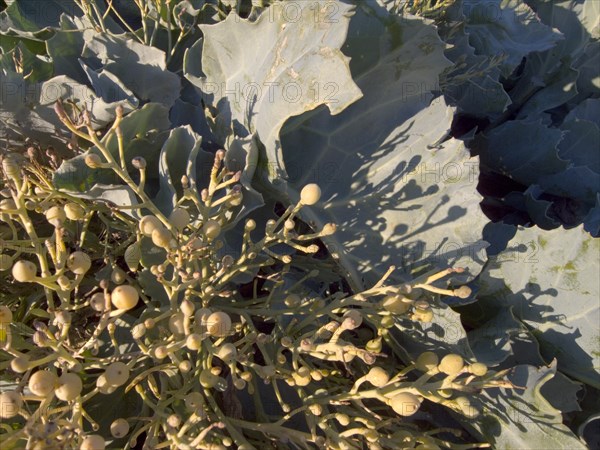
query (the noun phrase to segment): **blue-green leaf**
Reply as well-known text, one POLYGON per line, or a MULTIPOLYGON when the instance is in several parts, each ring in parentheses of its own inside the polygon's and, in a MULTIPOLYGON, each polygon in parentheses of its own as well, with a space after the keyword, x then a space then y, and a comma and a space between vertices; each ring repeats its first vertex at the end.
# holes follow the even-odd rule
POLYGON ((252 180, 258 166, 259 156, 259 144, 257 136, 255 135, 247 138, 237 138, 231 141, 227 148, 225 159, 225 166, 232 172, 241 172, 240 184, 243 186, 243 201, 239 208, 235 213, 235 218, 229 223, 229 227, 233 227, 238 222, 252 211, 264 205, 263 196, 252 185, 252 180))
POLYGON ((45 42, 48 55, 52 58, 55 75, 65 75, 82 83, 86 82, 86 77, 79 61, 81 55, 85 44, 84 35, 84 30, 93 27, 86 18, 72 18, 63 14, 60 21, 60 30, 57 30, 52 37, 45 42))
MULTIPOLYGON (((323 110, 291 120, 281 133, 285 167, 289 175, 286 188, 291 200, 297 201, 302 187, 309 182, 318 182, 324 195, 316 206, 302 209, 302 217, 319 227, 329 221, 338 225, 338 232, 324 241, 347 271, 355 286, 371 283, 393 264, 406 273, 427 267, 464 266, 476 275, 485 260, 484 243, 480 236, 485 220, 478 204, 481 199, 474 188, 478 177, 478 163, 457 140, 444 141, 450 127, 454 111, 439 98, 432 101, 439 75, 450 63, 443 55, 444 47, 434 28, 421 19, 411 16, 401 18, 391 15, 381 18, 361 7, 352 19, 349 39, 344 49, 352 58, 352 71, 364 97, 336 117, 323 110)), ((459 278, 467 282, 469 275, 459 278)))
POLYGON ((200 99, 195 104, 190 101, 186 101, 180 98, 176 100, 169 113, 169 117, 173 127, 177 127, 181 126, 190 125, 194 132, 202 136, 204 144, 207 140, 210 141, 213 137, 207 123, 204 111, 200 105, 200 99))
POLYGON ((49 0, 45 1, 33 0, 19 0, 11 3, 4 11, 0 12, 0 32, 10 34, 14 34, 30 38, 42 39, 50 34, 48 28, 58 28, 62 14, 70 16, 78 16, 82 15, 81 9, 77 6, 77 2, 71 0, 63 1, 49 0))
MULTIPOLYGON (((160 103, 147 103, 142 107, 130 113, 122 119, 120 126, 123 137, 125 160, 130 173, 135 179, 138 171, 131 166, 132 158, 140 156, 147 160, 147 176, 150 181, 158 180, 158 167, 160 151, 171 127, 169 119, 169 110, 160 103)), ((118 161, 118 143, 115 135, 111 134, 105 143, 106 146, 114 158, 118 161)), ((158 186, 153 186, 148 181, 147 187, 151 196, 157 193, 151 191, 158 186)))
POLYGON ((545 125, 542 120, 537 118, 530 120, 509 121, 491 130, 479 143, 477 147, 481 154, 482 163, 504 174, 521 183, 528 185, 538 182, 541 176, 554 174, 563 171, 567 166, 567 162, 558 158, 558 145, 562 137, 562 132, 557 129, 552 129, 545 125))
POLYGON ((554 46, 562 37, 560 33, 542 23, 528 6, 519 0, 464 0, 464 12, 467 19, 466 31, 469 35, 469 40, 478 55, 494 56, 502 54, 506 57, 500 68, 503 76, 508 77, 521 61, 523 57, 532 52, 548 50, 554 46))
MULTIPOLYGON (((196 159, 200 150, 202 139, 200 136, 193 132, 190 126, 176 128, 171 131, 161 150, 159 166, 159 191, 154 201, 164 214, 169 215, 177 201, 178 197, 182 195, 181 176, 192 174, 190 168, 196 164, 196 159)), ((196 178, 195 173, 190 178, 191 182, 195 182, 196 178)))
POLYGON ((579 72, 579 76, 577 80, 577 87, 578 95, 575 100, 579 102, 590 97, 597 97, 600 93, 600 77, 598 74, 598 66, 600 66, 600 40, 596 40, 588 43, 580 57, 574 62, 573 67, 579 72))
POLYGON ((553 229, 559 226, 560 224, 553 215, 552 212, 553 202, 543 199, 544 195, 544 189, 536 184, 531 184, 523 194, 524 207, 522 209, 526 210, 536 225, 543 229, 553 229))
POLYGON ((566 124, 577 119, 582 120, 588 121, 594 123, 600 128, 600 98, 589 98, 578 104, 565 118, 564 123, 566 124))
POLYGON ((22 70, 28 81, 28 82, 33 83, 44 81, 52 77, 53 71, 53 64, 47 56, 35 54, 30 51, 23 41, 19 41, 15 47, 10 51, 10 57, 11 61, 7 57, 2 58, 1 64, 5 65, 8 61, 11 66, 17 61, 22 68, 22 70))
POLYGON ((118 106, 122 107, 125 114, 137 109, 139 105, 138 99, 134 95, 114 74, 107 70, 94 71, 88 66, 81 62, 83 68, 95 93, 96 98, 91 99, 91 104, 89 108, 93 122, 100 126, 104 126, 113 121, 116 116, 115 111, 118 106))
POLYGON ((86 37, 86 43, 82 54, 84 58, 97 58, 103 65, 104 69, 109 71, 121 80, 123 84, 135 94, 140 100, 160 103, 170 107, 179 96, 181 87, 179 77, 175 74, 166 70, 166 60, 164 52, 156 48, 144 45, 132 39, 128 39, 123 36, 117 36, 106 34, 94 34, 86 37))
MULTIPOLYGON (((469 36, 464 29, 456 30, 452 28, 446 34, 444 28, 440 31, 442 38, 449 43, 453 46, 446 50, 446 56, 455 64, 442 75, 442 83, 443 91, 452 104, 458 107, 459 112, 478 117, 498 117, 511 104, 511 100, 500 81, 500 72, 495 59, 475 54, 475 49, 469 44, 469 36)), ((464 15, 460 19, 465 20, 464 15)))
POLYGON ((93 169, 88 167, 85 162, 85 153, 63 161, 61 165, 53 175, 53 183, 56 188, 60 190, 70 191, 83 193, 92 188, 96 183, 105 184, 114 184, 118 182, 116 175, 111 171, 104 169, 93 169))
POLYGON ((584 220, 584 226, 585 230, 589 232, 592 236, 596 237, 600 237, 600 193, 598 193, 596 198, 596 202, 595 207, 591 209, 587 215, 584 220))
POLYGON ((77 197, 85 199, 104 201, 116 206, 123 206, 127 208, 123 210, 123 213, 137 219, 141 219, 141 215, 139 209, 132 209, 127 207, 138 205, 139 203, 136 194, 129 186, 119 185, 111 185, 95 184, 92 188, 84 192, 78 193, 74 193, 77 197))
MULTIPOLYGON (((579 75, 578 71, 568 65, 564 65, 555 73, 553 77, 546 80, 543 87, 530 95, 527 99, 527 101, 519 111, 516 119, 523 119, 529 116, 535 117, 538 114, 555 108, 567 102, 577 94, 576 83, 579 75)), ((539 57, 536 53, 533 58, 539 57)))
POLYGON ((481 394, 484 411, 482 417, 468 421, 464 421, 467 426, 475 429, 486 441, 491 443, 494 449, 518 450, 527 448, 554 449, 587 449, 585 443, 579 439, 567 426, 563 425, 560 411, 553 407, 544 396, 541 391, 542 387, 556 375, 556 361, 549 366, 537 368, 529 365, 516 366, 509 377, 516 388, 486 390, 481 394))
MULTIPOLYGON (((0 69, 0 75, 2 79, 3 92, 0 104, 0 123, 3 129, 3 133, 0 137, 0 142, 6 142, 22 141, 26 138, 36 139, 45 145, 58 145, 67 141, 63 131, 55 118, 50 115, 48 110, 42 111, 48 113, 43 116, 34 109, 39 103, 42 84, 38 83, 29 83, 22 74, 8 69, 3 63, 0 69)), ((0 60, 4 61, 4 58, 11 58, 10 54, 0 55, 0 60)))
MULTIPOLYGON (((206 75, 199 84, 209 101, 237 127, 243 127, 251 134, 256 133, 263 144, 269 161, 279 162, 275 173, 270 174, 270 180, 285 175, 279 142, 280 129, 288 118, 314 109, 320 105, 326 105, 334 115, 362 96, 351 78, 347 58, 340 50, 345 40, 352 6, 338 3, 332 13, 325 0, 318 0, 314 2, 298 2, 298 20, 290 21, 280 3, 276 3, 268 8, 254 21, 242 19, 234 11, 223 21, 217 24, 201 26, 204 36, 202 55, 202 72, 206 75)), ((198 83, 198 79, 193 76, 189 80, 198 83)))
POLYGON ((546 231, 533 228, 519 230, 505 251, 498 256, 482 276, 483 285, 481 295, 495 299, 494 303, 502 308, 513 307, 514 314, 527 325, 540 343, 542 356, 548 359, 557 358, 559 369, 574 378, 596 387, 600 387, 600 338, 597 325, 600 321, 600 281, 598 277, 598 255, 600 251, 600 242, 590 236, 580 227, 575 229, 546 231))
POLYGON ((499 309, 493 318, 485 322, 468 333, 469 342, 477 361, 482 362, 491 367, 496 366, 504 361, 513 354, 512 345, 514 339, 524 331, 525 327, 519 320, 515 318, 512 311, 509 307, 508 309, 499 309))

